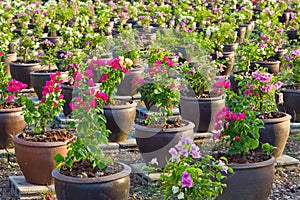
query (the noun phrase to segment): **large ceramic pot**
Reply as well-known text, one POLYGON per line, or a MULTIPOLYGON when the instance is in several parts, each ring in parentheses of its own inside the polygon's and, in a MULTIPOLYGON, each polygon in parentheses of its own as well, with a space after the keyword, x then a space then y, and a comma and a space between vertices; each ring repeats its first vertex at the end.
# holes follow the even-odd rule
POLYGON ((290 129, 290 121, 291 117, 289 114, 283 113, 284 117, 271 119, 263 119, 264 124, 264 128, 261 128, 259 131, 260 135, 260 139, 259 139, 261 143, 268 143, 276 147, 278 148, 271 154, 276 158, 282 157, 281 156, 284 149, 289 135, 290 129))
POLYGON ((40 63, 29 63, 27 64, 23 63, 19 63, 9 62, 10 67, 10 71, 12 78, 17 80, 23 82, 23 83, 28 85, 28 88, 32 88, 32 86, 30 72, 40 70, 41 67, 40 63))
POLYGON ((272 183, 274 178, 275 168, 274 166, 275 160, 274 156, 268 160, 261 162, 245 164, 234 164, 229 166, 233 168, 233 174, 228 174, 226 179, 224 183, 228 186, 224 188, 223 193, 216 199, 221 200, 267 200, 272 188, 272 183))
POLYGON ((144 126, 137 124, 134 125, 135 131, 135 135, 138 148, 146 164, 148 164, 153 158, 157 158, 158 163, 159 163, 158 167, 162 168, 166 165, 167 161, 170 157, 169 152, 170 148, 174 147, 179 142, 182 135, 186 135, 192 139, 193 139, 194 132, 193 130, 195 126, 192 122, 183 119, 183 123, 185 123, 185 126, 178 128, 172 128, 164 130, 160 128, 152 128, 144 126))
POLYGON ((181 95, 180 100, 180 105, 179 107, 181 116, 185 119, 189 120, 195 124, 194 131, 195 132, 210 132, 214 130, 214 125, 215 125, 214 121, 215 113, 221 109, 225 106, 225 99, 221 96, 209 98, 201 98, 189 97, 181 95))
POLYGON ((235 79, 237 78, 234 76, 242 76, 246 74, 248 72, 244 70, 239 70, 241 71, 238 71, 230 73, 229 77, 230 83, 230 89, 236 93, 238 93, 238 91, 242 88, 238 85, 239 83, 239 81, 235 79))
POLYGON ((46 185, 53 184, 54 180, 51 175, 51 172, 55 169, 56 165, 55 161, 53 159, 53 155, 60 154, 65 157, 67 153, 67 142, 69 141, 63 142, 36 142, 26 141, 18 137, 23 133, 18 133, 20 134, 15 135, 13 139, 16 157, 21 170, 27 182, 34 184, 41 185, 46 185))
POLYGON ((5 148, 9 146, 12 141, 12 136, 13 136, 21 131, 26 127, 26 123, 23 116, 21 115, 22 113, 22 107, 17 107, 19 108, 7 109, 0 109, 0 148, 5 148))
POLYGON ((102 177, 94 178, 78 178, 66 176, 60 173, 57 169, 53 170, 52 175, 55 180, 55 188, 56 196, 58 200, 81 200, 85 199, 90 200, 127 200, 129 196, 130 184, 130 177, 131 169, 129 166, 122 163, 117 163, 123 166, 123 170, 118 173, 102 177))
POLYGON ((236 51, 238 47, 238 43, 234 43, 230 44, 224 45, 223 50, 223 52, 232 52, 236 51))
POLYGON ((63 106, 63 112, 66 117, 70 115, 71 114, 70 103, 72 100, 73 86, 64 84, 61 84, 62 92, 62 94, 64 97, 65 102, 63 106))
MULTIPOLYGON (((31 79, 32 85, 39 99, 43 98, 42 97, 42 94, 43 88, 45 85, 47 83, 45 82, 50 80, 50 74, 55 74, 56 69, 50 72, 49 72, 46 70, 39 70, 41 71, 36 71, 30 72, 31 79)), ((68 72, 61 72, 61 77, 63 81, 67 81, 68 79, 68 72)))
POLYGON ((250 68, 251 70, 255 70, 259 68, 260 67, 266 68, 268 69, 268 73, 270 73, 274 75, 277 75, 279 73, 280 65, 280 61, 276 61, 278 60, 274 61, 259 61, 251 62, 250 64, 250 68))
POLYGON ((136 108, 137 104, 135 103, 127 103, 123 105, 103 105, 104 113, 105 116, 107 120, 107 128, 112 132, 109 136, 109 140, 112 142, 119 142, 127 140, 129 134, 133 126, 136 114, 136 108))
MULTIPOLYGON (((224 60, 228 60, 227 61, 225 64, 225 68, 219 71, 220 75, 225 76, 229 75, 233 68, 234 62, 235 60, 234 55, 235 57, 235 52, 233 51, 229 52, 222 52, 223 57, 218 59, 224 60)), ((217 55, 214 53, 212 54, 211 55, 213 60, 216 60, 217 59, 217 55)))
POLYGON ((125 75, 124 79, 117 85, 117 90, 116 95, 123 96, 132 96, 136 94, 136 89, 133 83, 132 82, 135 78, 142 79, 144 76, 144 68, 140 67, 141 68, 134 68, 129 70, 130 72, 130 73, 125 75))
POLYGON ((17 53, 8 53, 5 59, 3 56, 1 61, 5 63, 6 67, 5 68, 7 72, 9 78, 10 77, 11 77, 9 62, 12 62, 17 60, 17 53))
POLYGON ((292 116, 292 121, 296 122, 300 122, 300 108, 299 104, 300 100, 300 90, 288 89, 286 89, 281 91, 283 94, 283 103, 282 105, 278 105, 278 109, 283 112, 287 113, 292 116))

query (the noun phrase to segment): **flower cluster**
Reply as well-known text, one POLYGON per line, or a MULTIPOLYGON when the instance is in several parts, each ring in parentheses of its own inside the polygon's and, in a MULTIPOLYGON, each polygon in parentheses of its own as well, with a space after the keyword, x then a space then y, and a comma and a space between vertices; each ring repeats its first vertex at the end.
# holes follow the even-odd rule
MULTIPOLYGON (((8 82, 7 91, 9 93, 17 93, 21 91, 22 89, 26 89, 27 88, 27 84, 23 84, 23 83, 14 79, 8 82)), ((6 101, 11 102, 15 98, 15 94, 10 94, 6 99, 6 101)))
MULTIPOLYGON (((151 172, 162 171, 159 181, 161 185, 160 189, 164 190, 166 195, 165 199, 192 199, 215 198, 222 192, 226 184, 220 182, 227 177, 222 174, 225 173, 232 173, 232 169, 224 164, 228 161, 223 156, 220 160, 216 160, 211 156, 201 156, 199 149, 187 135, 183 135, 175 148, 171 148, 170 151, 171 157, 167 165, 162 170, 151 167, 147 167, 151 172)), ((152 167, 156 160, 154 157, 152 164, 152 167)))
POLYGON ((284 81, 286 85, 292 85, 297 87, 298 83, 299 85, 300 75, 300 48, 298 48, 290 51, 286 54, 284 56, 283 60, 282 60, 285 64, 285 66, 281 73, 279 75, 283 77, 283 81, 284 81))

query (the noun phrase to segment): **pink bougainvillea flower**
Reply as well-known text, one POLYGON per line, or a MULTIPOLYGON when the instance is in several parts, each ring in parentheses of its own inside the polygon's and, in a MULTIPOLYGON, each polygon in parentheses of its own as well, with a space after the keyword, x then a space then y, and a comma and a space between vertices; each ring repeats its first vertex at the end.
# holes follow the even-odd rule
POLYGON ((107 94, 99 91, 97 91, 95 96, 96 96, 97 99, 103 99, 105 101, 109 100, 108 99, 108 98, 107 94))
POLYGON ((232 113, 231 118, 233 121, 237 121, 238 119, 238 117, 236 113, 232 113))
POLYGON ((234 139, 236 141, 238 141, 240 139, 239 136, 235 136, 234 139))
POLYGON ((13 95, 9 95, 6 99, 7 103, 8 102, 14 101, 13 100, 15 96, 13 95))
POLYGON ((23 83, 14 79, 8 82, 7 90, 8 92, 12 92, 15 93, 27 88, 27 84, 23 84, 23 83))
POLYGON ((239 118, 240 120, 244 120, 246 116, 245 112, 241 112, 243 113, 239 113, 239 118))
POLYGON ((108 74, 103 74, 100 79, 100 82, 104 82, 108 77, 108 74))
POLYGON ((92 78, 88 80, 88 85, 91 87, 95 86, 95 84, 92 78))
POLYGON ((93 70, 87 69, 85 72, 85 74, 89 79, 93 77, 94 75, 92 71, 93 70))

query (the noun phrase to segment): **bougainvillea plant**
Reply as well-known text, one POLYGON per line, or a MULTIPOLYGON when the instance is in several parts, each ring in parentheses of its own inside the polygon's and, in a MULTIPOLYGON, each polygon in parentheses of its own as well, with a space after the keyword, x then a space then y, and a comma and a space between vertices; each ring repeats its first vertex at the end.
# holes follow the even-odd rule
POLYGON ((83 160, 89 161, 93 167, 97 167, 100 169, 104 169, 108 163, 112 163, 111 159, 105 157, 99 144, 108 144, 108 136, 110 132, 106 127, 106 120, 102 106, 108 99, 108 95, 102 91, 95 89, 94 77, 92 71, 97 63, 101 62, 96 60, 87 66, 83 64, 79 65, 79 70, 75 73, 74 94, 76 94, 70 104, 72 111, 72 117, 76 122, 72 125, 76 126, 77 138, 68 144, 68 152, 66 158, 59 154, 57 154, 54 158, 59 169, 65 164, 70 170, 75 162, 79 162, 83 160))
POLYGON ((63 105, 65 101, 61 91, 62 90, 60 86, 62 80, 60 76, 60 72, 56 72, 55 74, 50 74, 50 80, 46 81, 46 85, 43 86, 42 97, 41 102, 36 106, 32 99, 22 96, 19 98, 19 102, 25 107, 22 110, 23 115, 26 122, 29 126, 33 126, 33 132, 36 134, 43 134, 53 121, 55 116, 59 115, 61 111, 63 105))
POLYGON ((182 86, 179 81, 177 77, 179 77, 179 71, 176 70, 177 63, 165 56, 161 61, 157 60, 155 65, 147 69, 147 73, 145 74, 145 78, 141 79, 136 78, 132 82, 136 84, 137 89, 141 94, 141 100, 148 102, 150 108, 154 105, 159 108, 159 112, 149 115, 146 121, 147 124, 151 124, 152 120, 162 123, 166 121, 167 117, 172 115, 172 110, 174 106, 178 105, 180 98, 180 93, 182 86))
POLYGON ((225 173, 232 173, 233 169, 226 165, 227 161, 226 157, 222 157, 218 160, 209 155, 203 156, 201 154, 198 146, 187 136, 183 135, 179 142, 175 147, 170 149, 169 152, 171 155, 168 164, 162 169, 154 167, 158 165, 156 157, 150 162, 150 167, 146 167, 151 173, 156 172, 162 172, 158 181, 161 185, 160 189, 164 192, 165 196, 164 199, 215 199, 218 195, 222 193, 223 189, 227 185, 221 182, 226 178, 225 173))

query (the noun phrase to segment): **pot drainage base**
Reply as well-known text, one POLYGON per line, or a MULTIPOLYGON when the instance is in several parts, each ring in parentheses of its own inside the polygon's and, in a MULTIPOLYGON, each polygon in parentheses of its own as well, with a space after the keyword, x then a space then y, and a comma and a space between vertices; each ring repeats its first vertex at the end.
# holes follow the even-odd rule
POLYGON ((14 196, 21 200, 23 200, 44 199, 42 198, 48 195, 51 194, 51 196, 55 196, 52 194, 55 194, 54 189, 54 185, 44 186, 31 184, 27 182, 26 181, 24 176, 10 176, 9 178, 9 182, 11 190, 11 193, 15 195, 14 196))

